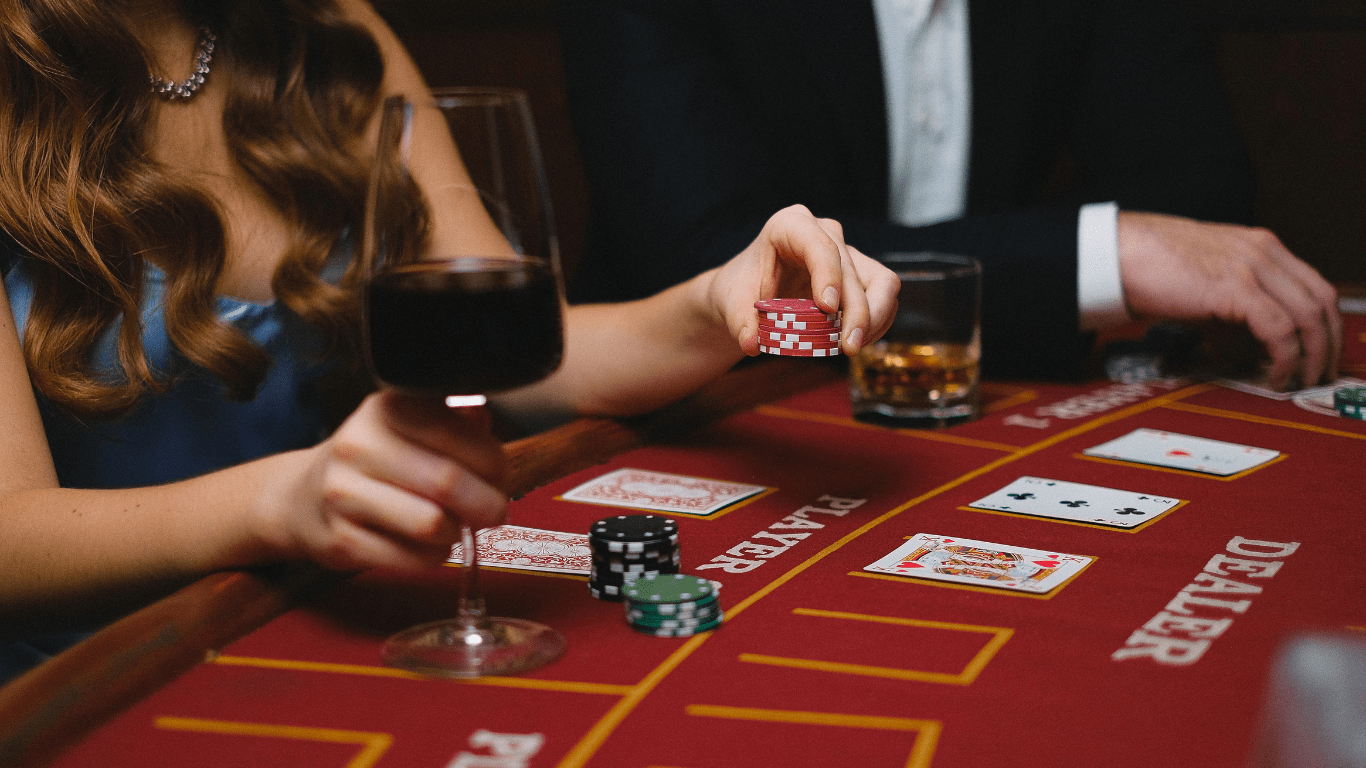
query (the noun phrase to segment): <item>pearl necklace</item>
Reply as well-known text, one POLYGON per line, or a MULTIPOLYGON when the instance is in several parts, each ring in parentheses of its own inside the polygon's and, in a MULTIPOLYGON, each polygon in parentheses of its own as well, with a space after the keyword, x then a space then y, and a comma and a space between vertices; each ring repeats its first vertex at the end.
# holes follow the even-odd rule
POLYGON ((186 100, 192 97, 204 83, 207 76, 209 75, 216 37, 207 27, 200 30, 197 52, 195 56, 193 75, 180 83, 160 78, 154 75, 150 76, 151 90, 169 101, 186 100))

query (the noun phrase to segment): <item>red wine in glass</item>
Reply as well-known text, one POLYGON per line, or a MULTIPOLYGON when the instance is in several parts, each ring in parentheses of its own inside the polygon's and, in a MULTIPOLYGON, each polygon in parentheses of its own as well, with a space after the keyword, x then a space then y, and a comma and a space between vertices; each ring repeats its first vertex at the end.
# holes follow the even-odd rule
MULTIPOLYGON (((564 341, 558 248, 546 179, 525 93, 497 88, 460 88, 434 90, 431 100, 391 96, 383 102, 362 230, 361 258, 366 270, 364 341, 372 372, 382 385, 462 407, 483 402, 484 395, 530 384, 549 376, 560 365, 564 341)), ((380 653, 386 664, 422 674, 461 678, 516 674, 553 662, 566 648, 564 637, 552 628, 523 618, 488 616, 480 585, 475 531, 462 519, 461 536, 464 563, 455 617, 409 628, 387 639, 380 653)))
POLYGON ((503 391, 542 380, 559 366, 563 350, 563 335, 557 278, 549 262, 532 257, 508 258, 463 257, 445 260, 424 261, 393 268, 376 276, 368 285, 368 346, 375 376, 386 385, 407 391, 440 395, 469 395, 503 391))

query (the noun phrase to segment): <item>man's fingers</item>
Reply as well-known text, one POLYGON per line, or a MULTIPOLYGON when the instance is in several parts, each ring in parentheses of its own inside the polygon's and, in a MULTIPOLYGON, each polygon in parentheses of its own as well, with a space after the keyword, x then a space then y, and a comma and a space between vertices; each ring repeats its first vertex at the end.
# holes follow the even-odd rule
POLYGON ((1143 319, 1220 320, 1243 323, 1265 346, 1272 363, 1268 384, 1283 388, 1297 372, 1304 387, 1335 377, 1343 343, 1343 332, 1334 288, 1311 266, 1293 255, 1272 232, 1264 229, 1202 222, 1169 216, 1121 211, 1119 221, 1122 276, 1126 301, 1134 316, 1143 319))
POLYGON ((1322 325, 1326 332, 1326 360, 1323 370, 1324 378, 1330 381, 1337 379, 1340 358, 1344 342, 1344 334, 1341 317, 1337 308, 1338 298, 1336 289, 1308 264, 1296 258, 1282 247, 1283 255, 1281 263, 1299 282, 1315 306, 1313 310, 1319 317, 1317 323, 1322 325))
POLYGON ((1307 387, 1316 385, 1326 376, 1335 377, 1336 362, 1341 349, 1341 321, 1336 309, 1336 292, 1312 267, 1293 256, 1273 234, 1265 230, 1248 230, 1257 254, 1250 258, 1258 288, 1278 304, 1294 323, 1300 348, 1299 372, 1301 385, 1307 387))
POLYGON ((1262 281, 1262 287, 1289 317, 1294 326, 1298 341, 1300 358, 1298 365, 1301 385, 1307 387, 1316 385, 1329 367, 1332 343, 1322 309, 1315 299, 1299 282, 1288 275, 1283 275, 1284 279, 1276 280, 1277 275, 1270 275, 1271 279, 1262 281))
POLYGON ((1242 299, 1242 303, 1247 309, 1243 320, 1252 334, 1264 345, 1271 361, 1271 366, 1267 373, 1267 385, 1275 389, 1284 389, 1301 364, 1302 353, 1299 332, 1291 316, 1277 303, 1264 295, 1242 299))

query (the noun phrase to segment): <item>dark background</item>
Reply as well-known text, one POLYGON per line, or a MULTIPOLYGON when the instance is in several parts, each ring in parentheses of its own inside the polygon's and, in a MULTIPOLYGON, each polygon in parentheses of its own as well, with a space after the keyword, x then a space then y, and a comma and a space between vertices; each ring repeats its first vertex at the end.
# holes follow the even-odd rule
MULTIPOLYGON (((1258 213, 1261 224, 1276 232, 1291 250, 1356 295, 1366 293, 1366 0, 1186 0, 1190 14, 1216 36, 1221 72, 1230 104, 1258 174, 1258 213)), ((582 253, 588 210, 587 190, 569 119, 552 0, 376 0, 377 7, 399 34, 433 86, 498 84, 527 90, 541 139, 560 232, 565 271, 570 274, 582 253)))

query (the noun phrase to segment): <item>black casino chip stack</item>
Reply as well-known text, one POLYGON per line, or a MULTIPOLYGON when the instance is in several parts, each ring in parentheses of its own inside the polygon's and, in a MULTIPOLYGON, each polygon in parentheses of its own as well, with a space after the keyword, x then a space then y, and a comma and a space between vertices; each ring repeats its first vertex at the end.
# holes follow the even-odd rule
POLYGON ((589 543, 592 554, 592 562, 588 584, 591 595, 600 599, 618 602, 623 601, 623 589, 627 582, 646 576, 679 573, 681 561, 677 524, 671 519, 654 515, 642 514, 608 517, 593 523, 589 533, 589 543))

